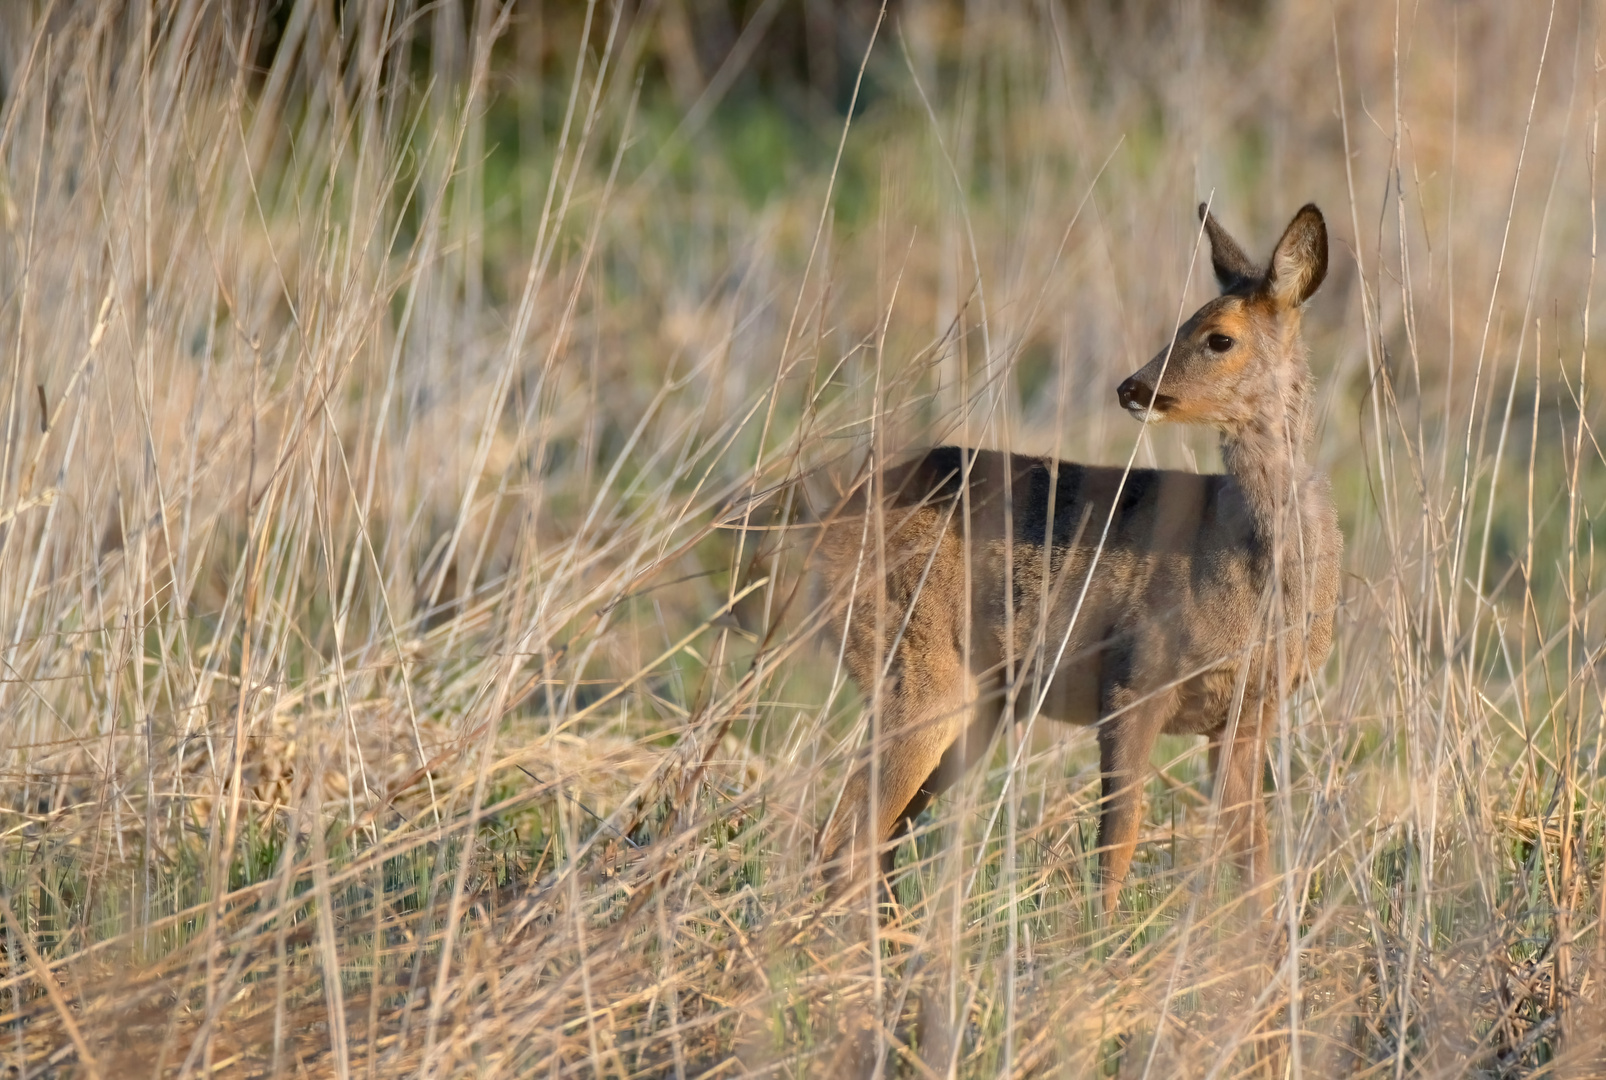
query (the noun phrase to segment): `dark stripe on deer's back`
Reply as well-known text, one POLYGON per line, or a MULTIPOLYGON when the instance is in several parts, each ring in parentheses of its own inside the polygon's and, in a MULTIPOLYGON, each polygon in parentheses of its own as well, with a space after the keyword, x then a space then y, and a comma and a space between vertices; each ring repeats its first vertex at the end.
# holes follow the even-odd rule
POLYGON ((1149 553, 1201 554, 1222 545, 1242 547, 1248 540, 1250 522, 1231 483, 1222 475, 1090 465, 945 445, 887 470, 882 484, 892 506, 947 508, 962 495, 968 465, 970 529, 973 538, 1001 537, 1010 518, 1013 542, 1040 545, 1050 533, 1054 547, 1097 545, 1109 521, 1107 548, 1139 548, 1149 553), (1053 531, 1048 529, 1049 491, 1053 490, 1053 531))
POLYGON ((884 478, 884 486, 894 505, 901 507, 921 504, 940 505, 959 496, 961 480, 964 474, 967 454, 959 447, 940 447, 930 451, 923 456, 888 469, 884 478))
POLYGON ((1206 520, 1209 510, 1209 489, 1206 477, 1195 474, 1167 471, 1158 473, 1153 508, 1153 546, 1154 550, 1175 552, 1195 550, 1200 539, 1206 535, 1206 520))

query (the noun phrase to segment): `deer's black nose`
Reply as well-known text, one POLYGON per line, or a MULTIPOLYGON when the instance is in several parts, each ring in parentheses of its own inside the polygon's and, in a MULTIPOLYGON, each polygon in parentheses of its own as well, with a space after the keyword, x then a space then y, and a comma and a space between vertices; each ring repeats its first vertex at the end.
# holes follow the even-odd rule
POLYGON ((1154 390, 1135 375, 1124 380, 1118 387, 1117 391, 1119 403, 1123 409, 1131 410, 1148 408, 1153 404, 1154 390))
POLYGON ((1122 382, 1118 388, 1118 398, 1122 407, 1131 415, 1145 422, 1154 422, 1165 418, 1176 404, 1176 399, 1164 394, 1159 394, 1146 382, 1135 375, 1122 382))

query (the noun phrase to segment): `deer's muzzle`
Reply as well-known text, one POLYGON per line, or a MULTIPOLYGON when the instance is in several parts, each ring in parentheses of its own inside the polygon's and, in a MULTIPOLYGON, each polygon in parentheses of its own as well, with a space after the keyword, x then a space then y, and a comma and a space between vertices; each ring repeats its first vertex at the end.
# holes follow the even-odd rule
POLYGON ((1160 421, 1175 403, 1175 399, 1163 394, 1157 395, 1152 387, 1135 375, 1123 381, 1119 386, 1117 392, 1120 405, 1135 417, 1146 422, 1160 421))

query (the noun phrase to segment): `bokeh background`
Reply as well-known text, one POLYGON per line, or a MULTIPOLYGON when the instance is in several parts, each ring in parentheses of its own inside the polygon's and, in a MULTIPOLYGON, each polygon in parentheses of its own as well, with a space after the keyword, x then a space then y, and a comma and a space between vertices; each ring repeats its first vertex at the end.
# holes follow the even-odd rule
POLYGON ((840 0, 19 2, 0 11, 0 1058, 19 1075, 690 1075, 1589 1076, 1606 1068, 1601 524, 1606 505, 1598 286, 1601 11, 1583 0, 1225 0, 844 2, 840 0), (1201 200, 1259 257, 1305 201, 1327 213, 1333 265, 1304 323, 1320 391, 1316 463, 1331 474, 1348 543, 1336 649, 1287 711, 1266 763, 1276 874, 1269 929, 1213 865, 1202 745, 1162 739, 1129 901, 1115 920, 1095 913, 1097 755, 1089 731, 1024 725, 919 822, 884 920, 825 909, 812 842, 872 727, 818 622, 798 543, 718 527, 751 496, 946 440, 1105 463, 1219 469, 1210 432, 1140 428, 1116 409, 1113 391, 1212 290, 1194 209, 1201 200))

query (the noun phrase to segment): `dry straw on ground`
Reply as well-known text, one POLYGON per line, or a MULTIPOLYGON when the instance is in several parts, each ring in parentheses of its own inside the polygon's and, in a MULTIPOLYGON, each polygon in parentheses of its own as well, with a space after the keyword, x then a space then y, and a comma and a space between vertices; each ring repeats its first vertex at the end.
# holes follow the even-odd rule
POLYGON ((1602 13, 1586 2, 948 4, 740 4, 55 3, 6 5, 0 26, 0 1057, 18 1075, 805 1075, 837 1069, 846 1034, 880 1051, 883 1075, 1592 1075, 1606 1071, 1601 515, 1606 512, 1597 280, 1602 13), (1128 911, 1096 920, 1090 857, 1096 760, 1087 731, 1021 729, 920 823, 885 923, 822 911, 811 862, 813 835, 870 728, 827 643, 816 640, 796 551, 755 550, 714 527, 729 501, 813 469, 943 439, 1111 462, 1216 467, 1209 438, 1140 430, 1114 408, 1113 385, 1157 348, 1208 276, 1190 265, 1200 198, 1257 250, 1301 202, 1318 201, 1334 228, 1334 268, 1306 323, 1321 394, 1318 459, 1333 473, 1349 546, 1335 655, 1286 716, 1270 757, 1275 929, 1255 930, 1210 862, 1202 755, 1184 740, 1162 745, 1128 911))

